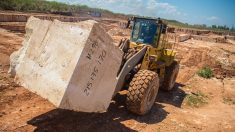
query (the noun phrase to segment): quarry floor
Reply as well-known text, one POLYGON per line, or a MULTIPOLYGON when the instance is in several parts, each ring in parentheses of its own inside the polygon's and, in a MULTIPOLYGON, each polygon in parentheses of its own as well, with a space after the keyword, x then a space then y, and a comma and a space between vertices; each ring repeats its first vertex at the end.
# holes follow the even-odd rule
MULTIPOLYGON (((147 132, 152 131, 227 131, 235 132, 235 45, 227 43, 214 43, 191 40, 179 43, 176 47, 178 51, 177 57, 180 61, 180 71, 175 88, 169 92, 160 91, 151 112, 143 116, 137 116, 128 112, 125 107, 125 94, 121 93, 116 96, 112 102, 107 112, 103 113, 88 113, 68 111, 55 108, 51 103, 37 95, 14 83, 14 79, 7 74, 9 66, 9 57, 12 52, 20 48, 23 40, 24 34, 20 33, 15 33, 0 29, 0 131, 77 131, 143 131, 147 132), (187 104, 186 96, 191 95, 199 92, 203 93, 206 103, 197 107, 191 106, 187 104), (206 79, 199 77, 195 73, 204 66, 208 66, 212 67, 215 73, 214 77, 210 79, 206 79)), ((117 24, 112 23, 110 24, 104 23, 106 31, 113 37, 116 43, 123 37, 129 37, 129 30, 119 29, 117 24)))

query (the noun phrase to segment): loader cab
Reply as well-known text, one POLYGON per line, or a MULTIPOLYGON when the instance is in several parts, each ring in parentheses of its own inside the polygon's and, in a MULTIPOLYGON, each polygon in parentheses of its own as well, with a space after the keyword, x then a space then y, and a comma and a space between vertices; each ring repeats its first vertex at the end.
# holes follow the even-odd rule
POLYGON ((154 47, 157 47, 158 45, 161 34, 161 33, 165 33, 166 29, 165 29, 166 27, 162 22, 160 19, 161 18, 156 19, 142 18, 137 17, 133 17, 132 20, 133 24, 132 27, 131 38, 130 40, 138 44, 145 44, 150 45, 154 47))

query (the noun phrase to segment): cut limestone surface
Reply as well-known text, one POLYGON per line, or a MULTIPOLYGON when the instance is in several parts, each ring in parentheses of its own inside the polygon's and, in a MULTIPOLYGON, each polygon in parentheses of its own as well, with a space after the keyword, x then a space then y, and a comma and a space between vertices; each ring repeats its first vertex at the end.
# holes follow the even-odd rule
POLYGON ((77 23, 66 23, 56 20, 52 21, 42 20, 32 17, 30 17, 26 25, 26 36, 21 49, 11 55, 11 67, 9 71, 15 77, 15 81, 19 84, 45 98, 51 102, 57 107, 71 110, 87 112, 104 112, 108 107, 115 89, 117 82, 116 76, 122 61, 122 51, 113 44, 113 40, 110 37, 97 22, 89 20, 77 23))

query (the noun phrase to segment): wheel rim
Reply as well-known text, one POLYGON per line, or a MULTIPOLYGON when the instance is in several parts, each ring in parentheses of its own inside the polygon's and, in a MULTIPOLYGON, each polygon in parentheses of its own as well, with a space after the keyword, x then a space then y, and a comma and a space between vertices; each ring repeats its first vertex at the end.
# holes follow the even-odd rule
POLYGON ((148 112, 146 111, 150 110, 154 103, 156 98, 156 96, 158 92, 158 84, 156 79, 158 78, 155 78, 155 80, 154 78, 149 86, 149 90, 147 94, 147 97, 146 97, 144 102, 143 103, 147 104, 145 106, 145 110, 143 111, 148 112))
POLYGON ((148 92, 147 100, 147 104, 148 106, 151 105, 151 104, 154 99, 155 88, 153 88, 157 86, 152 86, 152 87, 149 93, 148 92))

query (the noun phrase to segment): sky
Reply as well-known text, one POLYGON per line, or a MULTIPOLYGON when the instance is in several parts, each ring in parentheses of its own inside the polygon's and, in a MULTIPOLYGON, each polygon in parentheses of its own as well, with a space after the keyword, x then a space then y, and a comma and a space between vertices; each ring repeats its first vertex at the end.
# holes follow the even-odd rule
POLYGON ((235 27, 235 0, 55 0, 57 1, 72 4, 81 4, 86 5, 92 7, 107 9, 117 13, 133 14, 145 16, 165 18, 168 19, 177 20, 185 23, 194 24, 220 25, 226 25, 230 27, 235 27))

